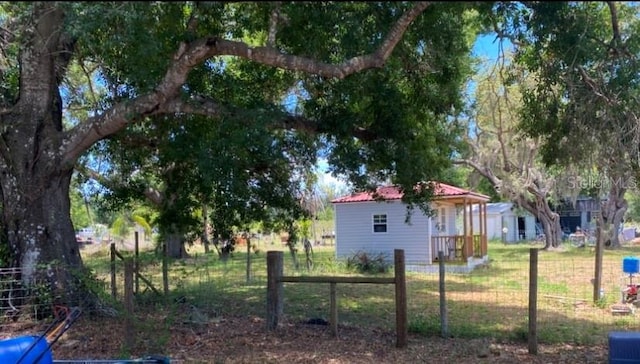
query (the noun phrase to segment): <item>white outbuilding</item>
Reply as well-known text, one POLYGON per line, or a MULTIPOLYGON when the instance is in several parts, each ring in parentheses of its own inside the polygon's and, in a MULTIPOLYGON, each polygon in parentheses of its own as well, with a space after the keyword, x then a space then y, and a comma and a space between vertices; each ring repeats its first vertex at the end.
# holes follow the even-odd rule
POLYGON ((404 249, 406 264, 432 265, 438 262, 439 251, 443 252, 445 262, 458 266, 465 270, 488 261, 487 242, 486 208, 489 197, 485 195, 442 183, 437 183, 432 208, 437 213, 433 216, 426 216, 419 208, 414 210, 409 222, 406 221, 406 206, 401 200, 403 193, 395 186, 385 186, 377 189, 377 195, 381 198, 375 199, 373 193, 365 192, 356 193, 333 200, 335 219, 336 258, 349 258, 361 252, 377 255, 382 254, 392 259, 394 249, 404 249))
POLYGON ((536 225, 536 219, 531 213, 519 208, 514 204, 510 202, 500 202, 498 203, 490 203, 486 204, 487 236, 488 239, 499 239, 507 243, 517 242, 523 240, 534 240, 540 232, 536 225))

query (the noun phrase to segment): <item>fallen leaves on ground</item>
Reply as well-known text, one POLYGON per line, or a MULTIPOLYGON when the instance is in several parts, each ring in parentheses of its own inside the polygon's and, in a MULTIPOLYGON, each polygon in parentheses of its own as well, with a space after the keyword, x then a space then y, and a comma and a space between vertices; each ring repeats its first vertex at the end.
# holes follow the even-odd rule
MULTIPOLYGON (((321 364, 414 363, 606 363, 609 359, 607 346, 539 345, 537 355, 530 354, 526 343, 512 343, 496 342, 489 339, 472 339, 429 337, 410 334, 406 348, 397 348, 395 331, 343 326, 338 326, 338 336, 334 337, 329 326, 308 324, 303 322, 281 322, 276 331, 268 331, 264 319, 257 317, 236 317, 220 318, 204 324, 184 324, 168 318, 139 320, 135 323, 134 342, 126 346, 124 341, 127 324, 125 320, 82 316, 52 345, 53 360, 94 360, 140 358, 150 355, 169 357, 171 363, 212 363, 219 364, 254 363, 316 363, 321 364)), ((4 325, 2 329, 2 336, 9 337, 37 333, 45 327, 4 325)))

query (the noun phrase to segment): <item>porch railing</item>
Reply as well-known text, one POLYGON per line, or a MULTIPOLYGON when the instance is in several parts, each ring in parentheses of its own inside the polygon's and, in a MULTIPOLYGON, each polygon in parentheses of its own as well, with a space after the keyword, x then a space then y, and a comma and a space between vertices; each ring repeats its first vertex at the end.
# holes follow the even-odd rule
POLYGON ((438 252, 443 251, 445 261, 454 262, 461 262, 466 263, 469 257, 484 257, 487 253, 487 240, 485 235, 476 235, 468 236, 460 235, 438 236, 432 237, 431 244, 433 255, 433 262, 438 262, 438 252))

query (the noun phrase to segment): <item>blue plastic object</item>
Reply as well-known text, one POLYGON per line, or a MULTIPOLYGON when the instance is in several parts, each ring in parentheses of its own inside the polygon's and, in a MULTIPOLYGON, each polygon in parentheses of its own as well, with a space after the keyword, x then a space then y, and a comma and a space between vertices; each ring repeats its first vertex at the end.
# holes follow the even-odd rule
POLYGON ((624 258, 623 259, 623 272, 629 274, 635 274, 640 272, 640 261, 637 257, 629 256, 624 258))
POLYGON ((47 341, 45 337, 35 336, 20 336, 14 338, 6 339, 0 341, 0 363, 23 364, 52 364, 53 360, 51 352, 47 341))
POLYGON ((631 332, 615 331, 609 333, 608 342, 609 340, 609 364, 640 364, 640 332, 631 332))

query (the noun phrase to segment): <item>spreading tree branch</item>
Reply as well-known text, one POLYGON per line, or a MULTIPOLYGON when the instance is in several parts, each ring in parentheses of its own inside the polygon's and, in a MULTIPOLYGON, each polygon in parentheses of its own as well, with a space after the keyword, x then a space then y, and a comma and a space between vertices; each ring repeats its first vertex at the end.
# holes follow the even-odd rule
MULTIPOLYGON (((121 186, 118 182, 112 179, 107 178, 102 174, 86 166, 81 164, 77 164, 75 168, 82 176, 95 180, 103 186, 112 190, 119 188, 123 188, 126 186, 121 186)), ((143 192, 146 198, 153 204, 160 207, 163 201, 163 196, 161 192, 149 186, 146 186, 143 192)))
POLYGON ((613 35, 612 42, 611 42, 614 46, 619 43, 622 39, 621 40, 618 18, 617 13, 617 9, 614 1, 607 1, 607 4, 609 8, 611 16, 611 22, 613 35))
MULTIPOLYGON (((214 118, 219 118, 225 115, 233 115, 244 114, 248 116, 263 112, 263 110, 233 110, 227 107, 222 106, 214 100, 200 95, 194 95, 188 101, 181 98, 176 98, 166 103, 162 108, 155 111, 152 115, 165 114, 186 114, 199 115, 214 118)), ((275 118, 276 121, 268 126, 269 129, 275 130, 279 129, 292 130, 296 130, 310 135, 314 135, 320 133, 330 133, 330 130, 325 130, 317 121, 298 115, 283 112, 279 118, 275 118)), ((367 129, 359 127, 355 127, 350 131, 350 135, 363 141, 372 141, 381 137, 367 129)))
POLYGON ((174 102, 191 70, 212 57, 225 55, 239 57, 265 65, 292 71, 298 71, 330 78, 342 79, 352 74, 371 68, 382 67, 389 57, 409 26, 431 3, 427 2, 416 2, 414 6, 401 16, 391 29, 375 53, 353 57, 339 64, 329 64, 312 59, 283 53, 271 47, 251 47, 243 42, 232 41, 214 37, 198 39, 189 43, 181 43, 164 77, 155 88, 153 92, 119 103, 102 113, 91 118, 68 131, 66 149, 62 162, 63 168, 73 166, 78 157, 97 141, 117 132, 125 128, 127 124, 147 115, 152 115, 165 108, 168 102, 174 102))

